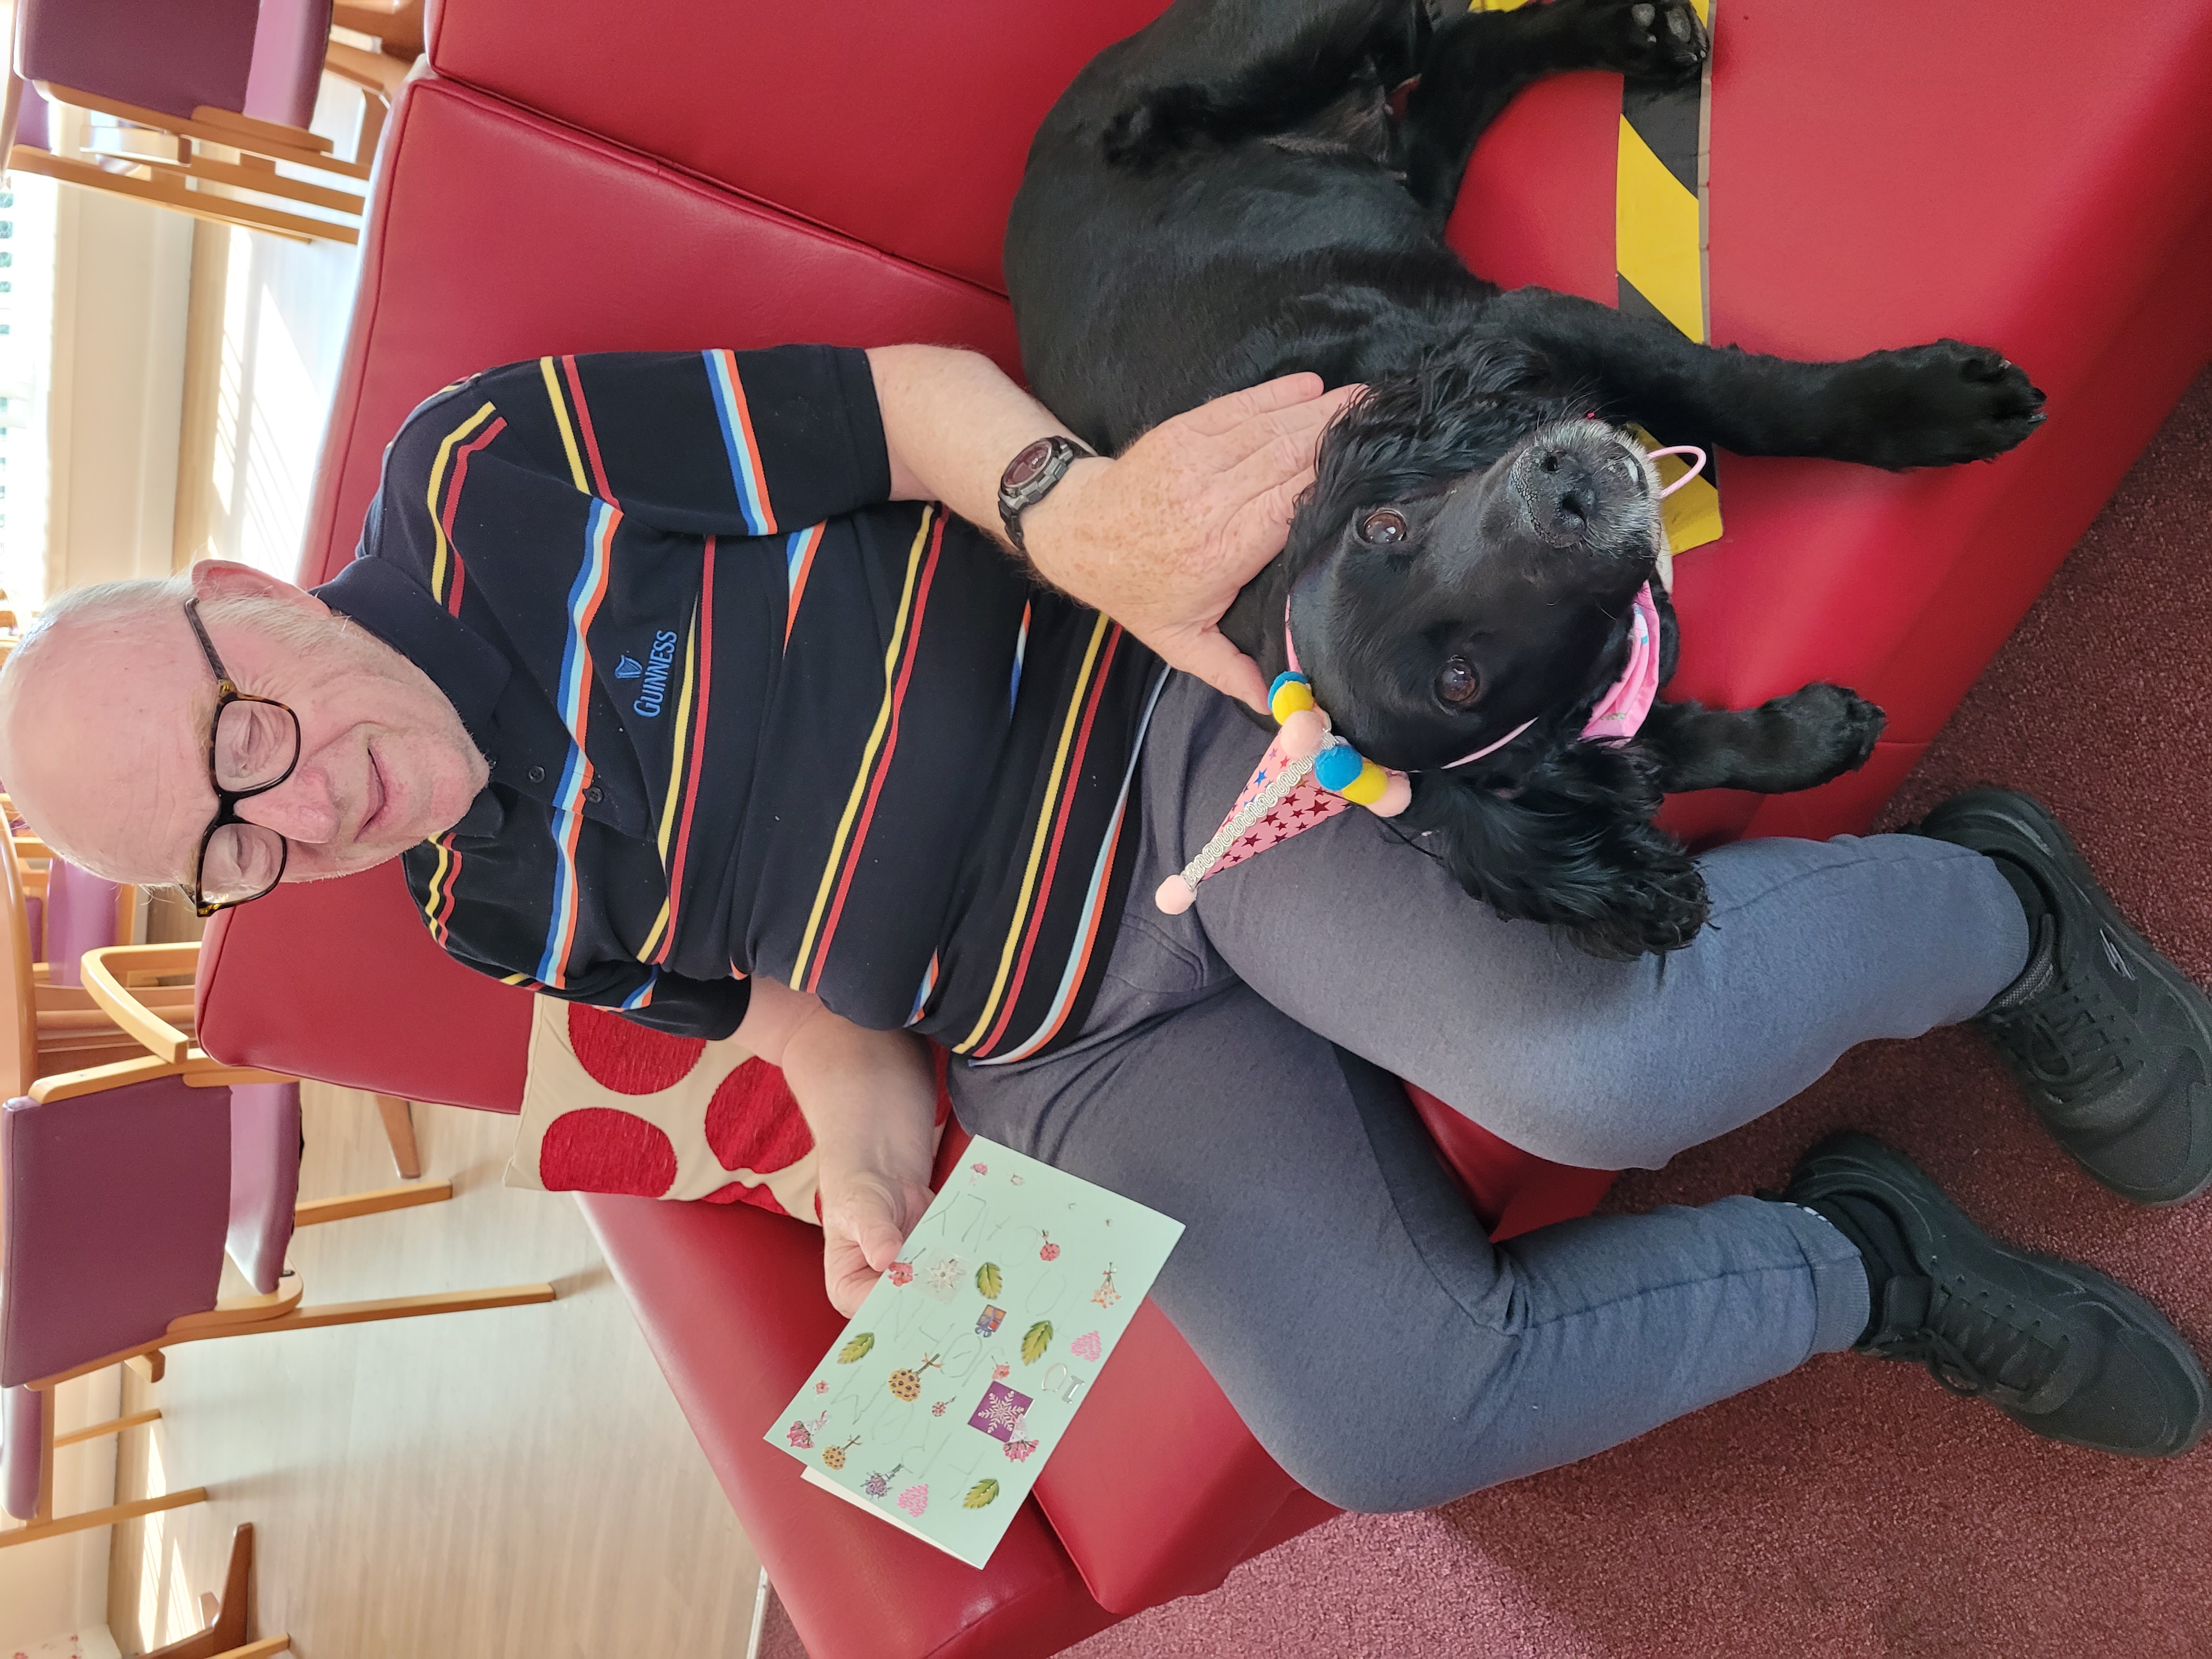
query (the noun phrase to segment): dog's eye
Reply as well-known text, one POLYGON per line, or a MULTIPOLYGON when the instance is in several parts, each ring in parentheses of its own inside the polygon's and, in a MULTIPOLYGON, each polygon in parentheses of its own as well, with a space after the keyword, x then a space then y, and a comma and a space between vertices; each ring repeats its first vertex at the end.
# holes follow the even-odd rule
POLYGON ((1480 675, 1464 658, 1455 656, 1447 662, 1437 676, 1437 687, 1438 694, 1446 702, 1462 707, 1474 701, 1481 689, 1480 675))
POLYGON ((1408 525, 1403 514, 1394 507, 1379 507, 1366 513, 1358 521, 1358 536, 1362 542, 1370 544, 1388 544, 1401 542, 1408 533, 1408 525))

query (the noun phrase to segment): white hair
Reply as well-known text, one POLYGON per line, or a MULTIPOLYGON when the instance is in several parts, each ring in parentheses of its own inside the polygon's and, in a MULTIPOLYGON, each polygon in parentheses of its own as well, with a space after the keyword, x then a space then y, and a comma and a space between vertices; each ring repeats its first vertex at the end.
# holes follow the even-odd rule
MULTIPOLYGON (((41 665, 67 647, 71 635, 126 632, 165 617, 184 626, 181 607, 195 595, 191 575, 181 573, 169 577, 100 582, 69 590, 47 604, 0 668, 0 756, 5 756, 17 703, 26 685, 41 672, 41 665)), ((343 618, 271 599, 250 596, 209 598, 198 606, 203 622, 246 625, 283 644, 305 650, 327 647, 333 633, 347 626, 343 618)), ((130 873, 104 867, 100 857, 42 829, 42 836, 55 852, 92 873, 112 879, 134 879, 130 873)), ((4 782, 8 762, 0 758, 0 784, 4 782)))

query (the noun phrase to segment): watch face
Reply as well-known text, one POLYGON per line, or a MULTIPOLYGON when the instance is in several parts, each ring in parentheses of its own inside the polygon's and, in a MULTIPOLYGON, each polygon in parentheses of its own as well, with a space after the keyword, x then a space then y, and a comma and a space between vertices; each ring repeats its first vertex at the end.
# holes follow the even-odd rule
POLYGON ((1018 453, 1007 467, 1002 477, 1001 488, 1009 490, 1019 490, 1034 483, 1044 471, 1054 453, 1054 447, 1049 437, 1036 441, 1018 453))

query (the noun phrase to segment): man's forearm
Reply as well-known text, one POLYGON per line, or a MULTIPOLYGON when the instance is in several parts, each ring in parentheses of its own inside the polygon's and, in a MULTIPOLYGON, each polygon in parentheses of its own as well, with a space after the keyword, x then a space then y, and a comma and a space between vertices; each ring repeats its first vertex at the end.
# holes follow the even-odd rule
POLYGON ((761 1058, 781 1068, 826 1163, 867 1168, 926 1181, 932 1152, 935 1080, 925 1044, 910 1034, 861 1028, 825 1009, 815 998, 756 975, 752 1001, 737 1037, 761 1058))
MULTIPOLYGON (((997 507, 997 487, 1001 472, 1020 450, 1041 436, 1073 434, 1042 405, 1008 379, 989 359, 969 351, 926 345, 900 345, 868 349, 890 463, 895 499, 936 500, 1005 544, 997 507)), ((1104 462, 1078 462, 1078 467, 1103 466, 1104 462)))

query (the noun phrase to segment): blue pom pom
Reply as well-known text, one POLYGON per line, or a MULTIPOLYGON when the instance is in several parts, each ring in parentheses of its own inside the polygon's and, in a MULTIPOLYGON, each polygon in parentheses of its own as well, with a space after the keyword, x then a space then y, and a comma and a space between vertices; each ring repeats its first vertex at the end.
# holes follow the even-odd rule
POLYGON ((1334 792, 1340 792, 1358 778, 1364 764, 1363 757, 1349 744, 1337 743, 1324 749, 1315 757, 1313 775, 1321 786, 1334 792))

